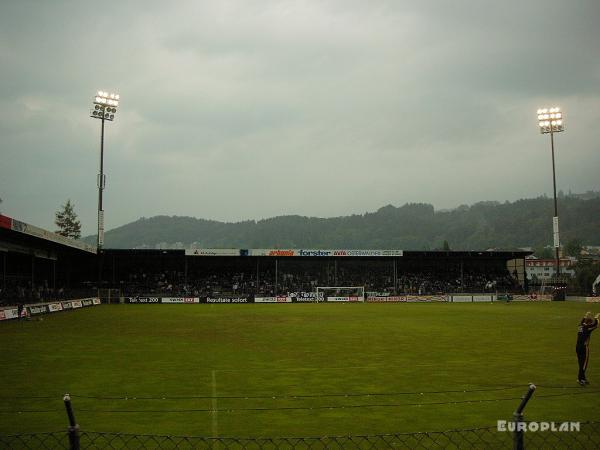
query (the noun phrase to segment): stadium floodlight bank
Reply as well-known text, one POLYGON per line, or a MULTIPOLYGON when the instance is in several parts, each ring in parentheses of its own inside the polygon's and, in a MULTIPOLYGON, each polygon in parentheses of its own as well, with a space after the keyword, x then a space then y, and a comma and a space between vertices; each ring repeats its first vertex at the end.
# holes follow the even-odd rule
MULTIPOLYGON (((537 111, 538 124, 541 134, 550 134, 552 162, 553 191, 554 205, 553 228, 553 236, 555 251, 556 268, 555 277, 555 286, 559 288, 564 287, 560 283, 560 249, 559 222, 557 202, 556 174, 555 163, 554 134, 560 132, 564 132, 564 112, 557 106, 548 108, 539 108, 537 111)), ((557 299, 564 300, 564 293, 561 293, 557 299)))
POLYGON ((98 198, 98 222, 97 249, 101 249, 104 245, 104 220, 103 197, 103 191, 106 185, 106 177, 103 170, 104 140, 104 127, 106 121, 113 122, 120 99, 120 95, 115 93, 109 93, 105 91, 99 90, 93 98, 93 107, 90 113, 90 117, 97 119, 101 119, 100 161, 100 172, 97 177, 97 183, 99 195, 98 198))
POLYGON ((90 113, 90 117, 104 120, 113 121, 119 104, 120 96, 119 94, 104 92, 106 91, 98 91, 93 99, 93 107, 90 113))
POLYGON ((316 287, 316 302, 357 302, 365 302, 365 294, 364 286, 344 286, 340 287, 332 286, 327 287, 316 287))

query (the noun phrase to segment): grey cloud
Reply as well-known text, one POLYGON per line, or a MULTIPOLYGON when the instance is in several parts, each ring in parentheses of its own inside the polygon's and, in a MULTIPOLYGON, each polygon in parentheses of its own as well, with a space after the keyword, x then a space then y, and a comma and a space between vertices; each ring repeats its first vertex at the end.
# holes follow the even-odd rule
POLYGON ((390 203, 425 200, 441 208, 484 199, 512 199, 549 192, 547 142, 536 130, 535 108, 557 101, 566 109, 568 128, 557 141, 560 186, 577 191, 599 188, 597 179, 600 108, 597 87, 600 80, 600 34, 596 22, 600 14, 598 1, 565 2, 541 1, 489 3, 472 0, 455 2, 249 1, 124 2, 102 5, 79 2, 4 2, 0 7, 0 56, 1 60, 0 109, 1 154, 0 189, 4 212, 50 228, 55 209, 69 196, 76 202, 87 233, 94 231, 99 128, 87 115, 95 89, 119 90, 123 97, 117 120, 106 129, 107 226, 117 226, 136 217, 164 213, 233 220, 289 213, 327 216, 363 212, 390 203), (504 174, 499 181, 489 172, 504 174))

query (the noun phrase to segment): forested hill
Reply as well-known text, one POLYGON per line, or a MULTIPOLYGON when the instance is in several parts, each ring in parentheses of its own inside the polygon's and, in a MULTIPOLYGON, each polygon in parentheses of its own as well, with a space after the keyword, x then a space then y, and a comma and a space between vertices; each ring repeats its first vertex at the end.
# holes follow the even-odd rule
MULTIPOLYGON (((262 220, 231 223, 177 216, 157 216, 138 220, 105 233, 105 248, 179 248, 194 245, 203 248, 330 248, 429 250, 442 248, 443 242, 447 240, 452 250, 486 249, 490 248, 507 249, 519 247, 543 247, 552 243, 553 199, 544 197, 508 202, 480 202, 470 206, 464 205, 453 210, 435 211, 433 206, 428 204, 406 204, 400 207, 388 205, 372 213, 331 218, 321 218, 297 216, 281 216, 262 220)), ((559 200, 561 239, 562 243, 578 238, 585 245, 600 245, 600 198, 583 199, 567 195, 559 200)), ((94 244, 95 237, 91 236, 85 239, 94 244)))

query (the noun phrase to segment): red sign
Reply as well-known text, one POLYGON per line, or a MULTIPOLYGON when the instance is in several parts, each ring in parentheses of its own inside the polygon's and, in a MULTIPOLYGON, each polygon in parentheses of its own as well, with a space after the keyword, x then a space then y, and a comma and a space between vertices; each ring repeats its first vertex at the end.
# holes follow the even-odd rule
POLYGON ((0 228, 12 229, 12 220, 11 218, 6 216, 0 215, 0 228))

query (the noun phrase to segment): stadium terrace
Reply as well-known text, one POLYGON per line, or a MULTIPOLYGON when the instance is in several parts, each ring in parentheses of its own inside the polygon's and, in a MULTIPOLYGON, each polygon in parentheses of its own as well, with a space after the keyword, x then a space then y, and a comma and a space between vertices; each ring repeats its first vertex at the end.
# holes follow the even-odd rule
POLYGON ((530 252, 516 251, 411 251, 396 249, 201 249, 169 250, 107 249, 97 252, 95 248, 2 215, 0 222, 1 271, 2 275, 0 301, 4 304, 35 304, 61 300, 100 297, 108 301, 127 301, 134 298, 197 299, 180 301, 206 303, 210 299, 220 299, 219 303, 244 302, 278 302, 335 301, 491 301, 500 294, 526 295, 528 289, 525 271, 525 258, 530 252))

